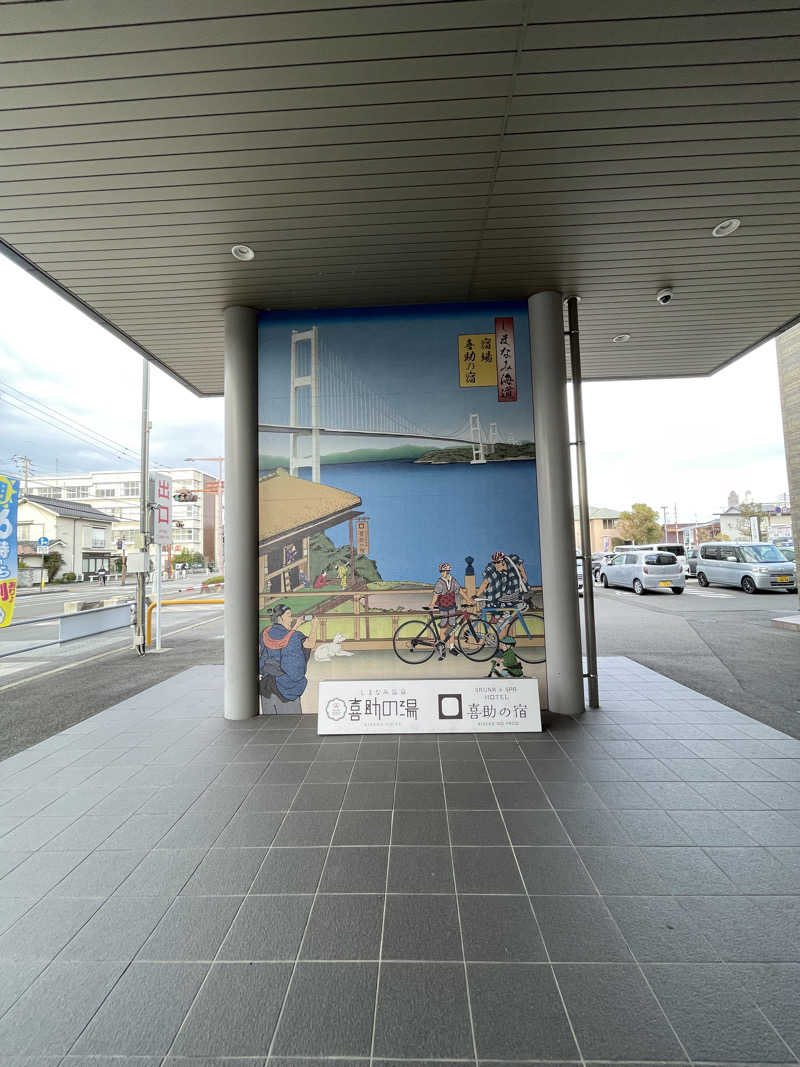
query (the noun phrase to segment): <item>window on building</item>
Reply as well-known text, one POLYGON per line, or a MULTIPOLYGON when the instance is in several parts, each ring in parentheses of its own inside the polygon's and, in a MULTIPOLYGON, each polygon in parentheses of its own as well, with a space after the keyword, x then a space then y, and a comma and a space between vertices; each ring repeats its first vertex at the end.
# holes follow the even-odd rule
POLYGON ((43 497, 54 499, 62 499, 62 487, 54 487, 46 486, 36 491, 37 495, 41 495, 43 497))
POLYGON ((101 498, 107 498, 116 496, 116 488, 98 488, 95 493, 96 497, 101 498))
POLYGON ((615 519, 605 518, 602 521, 602 528, 605 530, 610 530, 615 528, 615 519))
POLYGON ((135 481, 126 481, 122 483, 122 496, 133 497, 139 496, 139 480, 135 481))
POLYGON ((81 485, 68 485, 66 488, 66 499, 84 499, 89 497, 89 487, 81 485))
POLYGON ((32 527, 31 523, 18 523, 17 531, 18 539, 21 541, 26 541, 31 540, 32 527))

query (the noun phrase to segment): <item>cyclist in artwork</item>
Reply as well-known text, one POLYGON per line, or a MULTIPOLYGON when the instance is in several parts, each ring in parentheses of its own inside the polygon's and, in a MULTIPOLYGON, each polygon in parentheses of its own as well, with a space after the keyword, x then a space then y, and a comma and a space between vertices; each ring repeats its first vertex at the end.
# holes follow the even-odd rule
MULTIPOLYGON (((449 651, 451 655, 456 656, 460 654, 456 646, 456 625, 460 620, 459 610, 461 606, 461 598, 462 590, 457 581, 451 573, 451 564, 443 561, 439 566, 439 577, 434 585, 429 610, 436 610, 439 616, 439 624, 443 642, 447 641, 449 651)), ((445 653, 443 648, 439 658, 444 659, 445 653)))
POLYGON ((508 628, 513 619, 513 614, 509 609, 524 602, 528 594, 528 580, 523 561, 518 555, 495 551, 484 570, 481 583, 476 592, 476 598, 484 598, 487 608, 496 612, 505 611, 504 617, 495 622, 500 636, 508 636, 508 628))

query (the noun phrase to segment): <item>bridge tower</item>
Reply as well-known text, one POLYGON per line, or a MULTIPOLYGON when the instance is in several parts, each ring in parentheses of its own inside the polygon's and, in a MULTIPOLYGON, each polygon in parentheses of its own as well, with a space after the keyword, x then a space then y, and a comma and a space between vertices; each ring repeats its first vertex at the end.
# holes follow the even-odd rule
POLYGON ((486 462, 483 439, 481 431, 480 418, 479 413, 474 413, 469 415, 470 435, 472 444, 473 456, 470 464, 477 464, 486 462))
POLYGON ((291 432, 289 439, 290 475, 297 475, 299 468, 309 465, 300 454, 299 442, 311 436, 311 458, 312 482, 319 483, 321 479, 320 466, 320 409, 319 386, 318 335, 317 326, 307 331, 292 331, 291 340, 290 401, 290 426, 302 432, 291 432), (300 389, 310 388, 311 425, 307 427, 298 427, 298 396, 300 389), (310 342, 310 354, 303 348, 305 342, 310 342), (301 369, 308 373, 300 373, 301 369))
POLYGON ((498 427, 496 422, 491 422, 489 426, 489 432, 487 446, 487 452, 492 455, 495 451, 495 446, 499 439, 498 427))

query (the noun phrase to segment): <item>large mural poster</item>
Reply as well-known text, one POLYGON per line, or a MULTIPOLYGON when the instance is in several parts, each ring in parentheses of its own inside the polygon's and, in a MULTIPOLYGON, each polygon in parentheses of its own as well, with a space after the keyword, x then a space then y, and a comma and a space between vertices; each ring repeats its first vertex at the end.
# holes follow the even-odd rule
POLYGON ((259 668, 262 714, 317 712, 319 682, 331 680, 536 678, 546 705, 540 558, 527 304, 505 303, 301 312, 263 313, 259 322, 259 668))

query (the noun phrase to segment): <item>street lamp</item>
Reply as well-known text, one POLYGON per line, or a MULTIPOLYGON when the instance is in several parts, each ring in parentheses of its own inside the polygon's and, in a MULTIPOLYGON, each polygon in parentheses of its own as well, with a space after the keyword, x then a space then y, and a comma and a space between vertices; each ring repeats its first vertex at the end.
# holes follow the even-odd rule
POLYGON ((187 458, 183 461, 187 463, 202 462, 218 462, 218 476, 216 489, 217 499, 215 531, 215 552, 217 569, 220 574, 224 574, 223 519, 222 498, 223 486, 222 473, 224 457, 220 456, 213 457, 201 457, 187 458))

